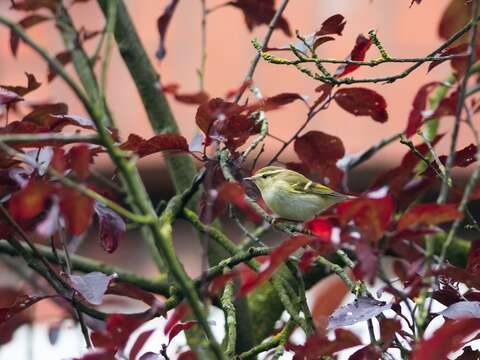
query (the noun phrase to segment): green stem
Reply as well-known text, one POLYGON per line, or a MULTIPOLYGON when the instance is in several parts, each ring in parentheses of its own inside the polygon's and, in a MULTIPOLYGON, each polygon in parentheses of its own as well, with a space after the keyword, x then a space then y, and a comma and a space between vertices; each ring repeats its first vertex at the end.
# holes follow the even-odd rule
POLYGON ((234 295, 234 285, 233 281, 229 281, 226 285, 221 299, 222 308, 225 314, 226 328, 226 347, 225 354, 228 359, 233 358, 235 354, 236 342, 237 334, 236 325, 236 312, 235 307, 232 300, 234 295))
MULTIPOLYGON (((70 254, 72 269, 74 271, 79 271, 87 273, 97 271, 109 275, 116 274, 118 281, 131 284, 137 286, 142 289, 166 296, 169 296, 169 285, 165 280, 165 276, 160 276, 155 279, 149 279, 115 266, 110 265, 85 257, 73 254, 70 254)), ((57 249, 58 257, 53 253, 51 247, 37 244, 36 247, 39 253, 49 261, 53 263, 59 263, 59 259, 63 258, 65 255, 63 251, 57 249)), ((11 256, 21 256, 15 248, 8 244, 8 240, 0 240, 0 253, 7 254, 11 256)), ((19 242, 25 248, 25 252, 33 255, 32 251, 25 247, 25 243, 19 242)))

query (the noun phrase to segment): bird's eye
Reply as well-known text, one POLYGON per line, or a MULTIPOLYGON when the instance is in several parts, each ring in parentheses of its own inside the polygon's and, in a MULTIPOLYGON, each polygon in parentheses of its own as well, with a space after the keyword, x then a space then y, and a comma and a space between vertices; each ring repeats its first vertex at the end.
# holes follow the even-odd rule
POLYGON ((265 174, 261 176, 263 177, 261 178, 266 179, 267 177, 267 175, 265 174))

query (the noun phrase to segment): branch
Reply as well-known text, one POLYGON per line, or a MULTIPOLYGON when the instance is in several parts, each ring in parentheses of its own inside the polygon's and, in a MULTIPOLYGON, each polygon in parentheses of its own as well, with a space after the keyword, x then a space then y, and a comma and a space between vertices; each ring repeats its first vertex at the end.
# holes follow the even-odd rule
POLYGON ((57 144, 85 143, 96 144, 100 144, 100 140, 97 135, 70 134, 54 133, 43 133, 39 134, 6 134, 0 135, 0 142, 7 143, 19 143, 42 142, 53 142, 57 144))
MULTIPOLYGON (((260 46, 262 50, 267 47, 274 30, 286 7, 289 1, 290 0, 283 0, 271 20, 269 24, 267 32, 260 46)), ((244 81, 252 80, 256 67, 261 57, 260 53, 258 52, 253 59, 250 66, 248 70, 244 81)), ((235 102, 238 102, 243 94, 244 90, 237 94, 236 99, 235 97, 235 102)))
MULTIPOLYGON (((115 27, 115 38, 121 55, 134 81, 141 98, 152 128, 157 133, 178 133, 179 130, 166 98, 161 89, 159 76, 152 65, 139 37, 123 0, 118 0, 117 15, 117 19, 115 27)), ((167 166, 177 193, 180 193, 189 187, 196 171, 193 162, 190 157, 182 155, 170 155, 166 154, 165 157, 167 166)), ((109 0, 96 0, 107 19, 109 0)))
MULTIPOLYGON (((165 296, 169 296, 169 285, 164 276, 162 276, 152 280, 138 275, 136 273, 130 272, 119 267, 114 266, 82 256, 72 254, 70 255, 72 270, 87 273, 97 271, 109 275, 116 274, 117 278, 120 282, 129 283, 147 291, 153 292, 165 296)), ((36 244, 36 247, 38 251, 44 258, 53 263, 59 263, 59 257, 55 256, 50 247, 42 245, 36 244)), ((8 244, 8 240, 0 240, 0 253, 7 254, 11 256, 20 256, 20 254, 13 246, 8 244)), ((57 252, 60 257, 64 257, 64 252, 58 249, 57 252)), ((26 249, 24 250, 33 255, 32 250, 26 249)), ((25 248, 25 243, 20 242, 21 245, 25 248)))
POLYGON ((437 200, 437 203, 443 203, 447 200, 450 177, 451 169, 455 159, 455 154, 461 120, 462 112, 465 101, 468 82, 470 75, 470 71, 476 59, 476 41, 477 35, 478 13, 479 5, 477 0, 474 0, 472 11, 472 18, 469 24, 471 28, 470 35, 469 45, 468 47, 469 55, 467 59, 466 70, 458 91, 458 97, 456 107, 454 128, 451 137, 451 144, 445 167, 445 176, 442 182, 440 193, 437 200))

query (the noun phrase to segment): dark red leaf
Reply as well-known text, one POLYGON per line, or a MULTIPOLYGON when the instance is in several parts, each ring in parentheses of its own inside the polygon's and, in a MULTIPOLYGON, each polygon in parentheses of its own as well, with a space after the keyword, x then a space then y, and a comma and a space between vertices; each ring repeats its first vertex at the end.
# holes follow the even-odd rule
POLYGON ((135 134, 130 134, 126 142, 120 145, 121 150, 129 150, 135 152, 141 158, 154 153, 165 151, 188 151, 188 144, 186 140, 183 136, 176 134, 160 134, 146 140, 135 134))
MULTIPOLYGON (((56 55, 55 58, 58 62, 64 66, 68 64, 72 61, 72 56, 70 51, 66 49, 66 51, 61 52, 56 55)), ((49 82, 53 81, 53 79, 57 76, 57 72, 55 70, 50 64, 48 68, 47 81, 49 82)))
POLYGON ((360 339, 353 333, 348 330, 342 329, 335 329, 335 340, 329 340, 324 334, 315 334, 310 336, 303 346, 298 346, 295 350, 294 360, 310 360, 323 358, 345 349, 356 346, 361 345, 360 339))
POLYGON ((405 131, 405 136, 410 137, 415 134, 417 130, 421 127, 424 118, 422 112, 425 111, 427 104, 427 99, 431 91, 436 88, 440 84, 437 82, 432 82, 422 86, 417 93, 414 99, 412 109, 409 115, 407 127, 405 131))
POLYGON ((335 40, 335 38, 330 36, 324 36, 316 39, 315 40, 312 47, 314 48, 312 49, 316 49, 323 44, 327 42, 335 40))
POLYGON ((224 201, 234 204, 243 211, 244 211, 250 220, 255 221, 260 221, 263 219, 245 199, 245 192, 241 185, 236 183, 225 182, 218 188, 218 198, 224 201))
POLYGON ((21 1, 17 0, 12 0, 11 5, 12 9, 16 10, 27 11, 34 11, 42 9, 47 9, 55 13, 56 9, 60 2, 59 0, 25 0, 21 1))
MULTIPOLYGON (((32 14, 22 19, 18 24, 20 26, 25 30, 36 25, 46 21, 51 18, 41 15, 37 14, 32 14)), ((10 36, 10 48, 14 56, 16 57, 20 39, 16 33, 11 29, 10 36)))
POLYGON ((357 255, 358 259, 356 266, 355 264, 354 272, 357 278, 366 279, 369 283, 369 284, 373 285, 378 268, 379 260, 371 246, 363 242, 357 242, 355 245, 355 251, 357 255))
POLYGON ((160 314, 164 315, 165 309, 165 304, 156 297, 156 296, 149 292, 127 283, 123 283, 115 281, 111 281, 106 292, 108 294, 110 294, 127 297, 138 300, 150 306, 151 308, 150 310, 156 314, 160 314))
POLYGON ((295 101, 296 100, 300 100, 304 101, 304 98, 300 95, 296 93, 282 93, 271 97, 269 97, 263 100, 264 104, 265 105, 261 107, 264 111, 273 110, 284 105, 286 105, 295 101))
POLYGON ((105 329, 94 331, 91 334, 92 343, 97 347, 113 350, 117 350, 123 348, 129 339, 130 335, 148 319, 134 315, 116 314, 110 314, 107 319, 105 329))
MULTIPOLYGON (((448 48, 439 53, 437 56, 441 57, 455 55, 464 55, 457 58, 452 58, 451 63, 452 67, 456 72, 461 74, 465 72, 466 63, 468 51, 468 44, 460 44, 460 45, 448 48)), ((428 70, 429 71, 436 67, 447 60, 438 60, 430 63, 428 70)), ((478 48, 477 51, 478 54, 478 48)))
POLYGON ((190 311, 190 306, 186 303, 184 302, 177 306, 173 312, 173 313, 169 318, 165 326, 164 330, 164 334, 166 335, 170 333, 175 325, 183 319, 190 311))
MULTIPOLYGON (((467 2, 455 0, 451 0, 449 5, 445 10, 441 18, 439 25, 438 32, 440 37, 445 40, 449 38, 456 32, 470 21, 472 12, 472 6, 471 2, 467 2)), ((465 35, 461 38, 461 42, 465 41, 469 38, 465 35)))
POLYGON ((419 4, 423 1, 421 0, 412 0, 410 6, 411 7, 414 3, 419 4))
POLYGON ((337 14, 330 17, 322 23, 320 30, 315 33, 315 37, 319 37, 325 35, 336 34, 341 36, 343 31, 346 24, 346 20, 344 18, 341 14, 337 14))
POLYGON ((338 205, 336 210, 341 224, 345 227, 352 219, 356 227, 367 241, 376 241, 380 239, 389 225, 394 212, 394 204, 392 196, 382 188, 365 196, 343 202, 338 205))
POLYGON ((468 256, 466 269, 472 274, 475 275, 480 275, 480 240, 473 240, 475 241, 471 241, 471 244, 468 256))
POLYGON ((310 131, 298 138, 297 138, 294 144, 294 149, 301 161, 311 167, 323 166, 327 163, 334 163, 345 155, 345 149, 340 138, 320 131, 310 131))
MULTIPOLYGON (((274 0, 234 0, 227 3, 227 5, 230 5, 240 9, 244 14, 246 25, 251 32, 256 27, 263 24, 268 25, 275 14, 276 11, 274 7, 274 0)), ((291 36, 291 33, 289 25, 286 19, 282 15, 277 22, 276 27, 282 30, 286 36, 291 36)))
POLYGON ((401 332, 402 328, 401 321, 394 319, 384 318, 380 320, 380 332, 384 350, 387 349, 395 338, 395 334, 401 332))
POLYGON ((159 33, 160 38, 159 47, 156 53, 157 59, 161 60, 166 56, 165 39, 166 34, 169 25, 178 3, 178 0, 171 0, 169 4, 165 8, 163 14, 158 18, 157 23, 157 29, 159 33))
POLYGON ((170 84, 162 86, 163 93, 169 93, 173 94, 176 100, 183 103, 187 104, 200 105, 208 101, 210 97, 205 91, 201 91, 194 93, 179 93, 178 88, 179 90, 179 85, 175 84, 170 84))
POLYGON ((107 290, 109 284, 113 277, 112 275, 108 276, 100 272, 92 272, 82 275, 70 275, 70 280, 74 289, 79 292, 84 299, 88 302, 94 305, 99 305, 102 303, 103 297, 107 290))
POLYGON ((21 97, 39 88, 41 85, 32 74, 28 73, 24 73, 27 77, 27 85, 26 87, 20 86, 14 86, 4 85, 0 86, 0 88, 3 88, 9 91, 11 91, 17 94, 21 97))
POLYGON ((455 359, 457 360, 476 360, 480 358, 480 351, 478 350, 473 350, 473 349, 470 345, 469 347, 465 347, 463 350, 463 352, 460 356, 455 359))
MULTIPOLYGON (((347 60, 360 61, 364 61, 367 52, 372 45, 371 39, 367 38, 361 34, 356 38, 356 43, 350 54, 347 58, 347 60)), ((343 64, 337 68, 335 75, 338 78, 346 75, 354 71, 360 67, 360 65, 352 64, 343 64)))
POLYGON ((343 306, 336 310, 329 318, 329 329, 335 329, 346 326, 352 325, 358 322, 368 320, 379 315, 385 311, 391 309, 391 304, 368 297, 363 296, 358 298, 352 303, 343 306))
POLYGON ((2 324, 16 315, 21 312, 25 310, 29 307, 42 300, 53 297, 54 295, 30 296, 24 295, 18 297, 13 305, 9 306, 0 308, 0 324, 2 324))
POLYGON ((44 181, 31 181, 25 188, 13 194, 9 202, 9 211, 12 217, 16 220, 28 220, 33 218, 40 214, 44 210, 48 200, 54 191, 52 184, 44 181))
POLYGON ((242 84, 238 89, 234 89, 227 91, 227 93, 225 95, 225 99, 231 99, 235 97, 239 94, 243 94, 247 88, 248 88, 252 85, 253 81, 251 80, 247 80, 242 83, 242 84))
POLYGON ((68 154, 69 165, 72 170, 79 180, 85 180, 89 176, 90 172, 90 166, 93 162, 93 157, 87 144, 83 144, 72 147, 69 151, 68 154))
POLYGON ((209 288, 209 292, 214 295, 218 295, 222 289, 223 289, 227 282, 231 281, 234 278, 238 275, 238 271, 234 270, 216 277, 215 278, 210 284, 209 288))
POLYGON ((334 96, 335 100, 340 107, 356 116, 369 116, 374 120, 378 122, 383 123, 388 120, 388 114, 386 110, 387 104, 384 98, 376 92, 372 90, 364 88, 345 88, 337 91, 334 96))
POLYGON ((183 323, 176 323, 168 334, 169 340, 168 339, 168 344, 170 344, 174 337, 176 337, 180 332, 185 331, 189 329, 193 326, 199 323, 195 320, 191 320, 183 323))
POLYGON ((249 106, 241 106, 235 103, 230 102, 226 102, 219 98, 215 98, 201 105, 197 110, 195 119, 198 126, 206 136, 206 145, 209 145, 212 139, 223 142, 232 150, 244 144, 251 135, 258 133, 259 127, 254 118, 250 116, 252 112, 260 110, 264 102, 249 106))
POLYGON ((95 349, 90 351, 89 351, 80 357, 78 358, 74 358, 74 360, 116 360, 116 355, 115 357, 116 350, 106 349, 95 349))
POLYGON ((381 354, 379 352, 373 345, 368 345, 361 348, 351 355, 348 360, 377 360, 381 358, 381 354))
POLYGON ((297 235, 299 236, 294 236, 286 240, 272 251, 272 252, 268 257, 268 262, 262 266, 263 269, 254 277, 243 283, 240 289, 240 294, 245 295, 249 293, 256 288, 268 280, 279 266, 283 264, 286 259, 298 249, 308 244, 312 240, 308 237, 303 235, 297 235))
POLYGON ((65 174, 64 173, 67 167, 67 161, 65 157, 65 150, 62 148, 55 148, 50 162, 50 167, 55 170, 61 174, 65 174))
POLYGON ((103 249, 109 253, 113 253, 117 249, 120 238, 126 230, 126 225, 122 218, 115 212, 101 203, 96 202, 94 208, 99 220, 100 232, 99 230, 100 243, 103 249))
POLYGON ((402 230, 413 225, 432 225, 451 221, 462 218, 463 214, 458 210, 455 204, 420 204, 407 211, 398 222, 397 227, 398 230, 402 230))
POLYGON ((94 200, 86 196, 71 188, 65 188, 61 190, 60 199, 60 206, 61 212, 65 219, 67 230, 73 235, 80 235, 87 229, 91 222, 94 210, 94 200))
POLYGON ((413 353, 411 359, 416 360, 446 359, 449 353, 459 350, 463 346, 465 338, 480 329, 480 319, 466 319, 450 322, 446 322, 437 330, 433 334, 429 339, 421 341, 413 353))
MULTIPOLYGON (((190 350, 186 350, 188 351, 183 352, 178 356, 178 360, 198 360, 198 358, 196 354, 192 351, 190 350)), ((144 359, 147 360, 149 359, 144 359)), ((157 359, 152 359, 155 360, 157 359)))
POLYGON ((151 329, 143 332, 138 336, 130 351, 129 358, 134 360, 137 359, 137 356, 142 349, 145 344, 148 340, 155 330, 156 329, 151 329))

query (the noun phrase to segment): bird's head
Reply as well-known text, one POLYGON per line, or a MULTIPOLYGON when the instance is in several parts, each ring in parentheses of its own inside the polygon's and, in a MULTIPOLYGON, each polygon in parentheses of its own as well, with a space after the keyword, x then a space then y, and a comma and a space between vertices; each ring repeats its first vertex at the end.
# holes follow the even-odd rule
POLYGON ((263 168, 262 168, 255 172, 253 176, 244 178, 253 182, 254 182, 261 191, 269 187, 275 181, 289 170, 276 166, 268 166, 263 168))

